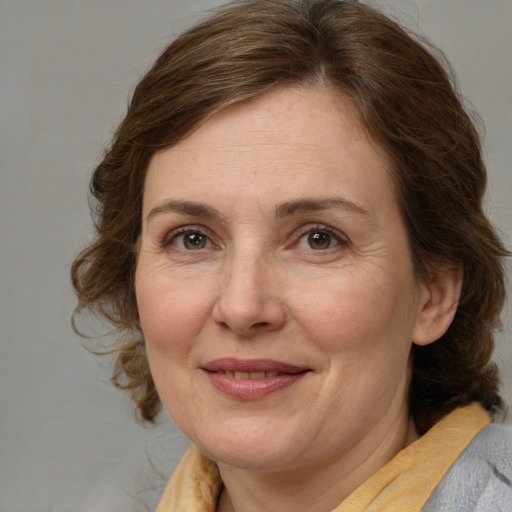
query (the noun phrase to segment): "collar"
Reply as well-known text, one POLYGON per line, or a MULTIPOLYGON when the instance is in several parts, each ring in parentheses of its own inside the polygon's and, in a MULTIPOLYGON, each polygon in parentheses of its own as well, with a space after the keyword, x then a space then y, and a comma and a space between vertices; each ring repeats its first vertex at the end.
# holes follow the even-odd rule
MULTIPOLYGON (((452 465, 479 432, 492 421, 485 409, 476 402, 468 406, 456 409, 441 420, 417 441, 398 453, 395 457, 348 496, 333 512, 395 512, 400 509, 410 512, 421 511, 430 496, 452 465)), ((192 445, 181 460, 168 484, 156 512, 215 512, 217 500, 222 488, 222 482, 215 464, 205 457, 196 446, 192 445)))

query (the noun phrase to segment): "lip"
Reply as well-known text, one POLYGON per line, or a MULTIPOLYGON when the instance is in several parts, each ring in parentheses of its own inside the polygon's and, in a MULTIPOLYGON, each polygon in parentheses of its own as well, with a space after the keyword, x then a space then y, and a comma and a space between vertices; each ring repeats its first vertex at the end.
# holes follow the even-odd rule
POLYGON ((233 358, 223 358, 210 361, 201 367, 214 387, 223 394, 239 400, 260 400, 270 395, 285 389, 301 380, 311 369, 279 361, 268 359, 241 360, 233 358), (249 373, 258 373, 267 372, 272 374, 268 376, 255 378, 234 378, 234 372, 249 373))

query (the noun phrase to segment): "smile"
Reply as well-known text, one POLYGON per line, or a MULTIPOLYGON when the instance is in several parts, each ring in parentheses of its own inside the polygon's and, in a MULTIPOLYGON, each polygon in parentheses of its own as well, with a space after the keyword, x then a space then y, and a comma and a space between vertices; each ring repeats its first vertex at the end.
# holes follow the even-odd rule
POLYGON ((238 380, 251 379, 249 380, 258 379, 262 379, 275 377, 279 375, 279 372, 275 371, 262 371, 248 372, 234 371, 236 372, 230 371, 218 371, 215 373, 225 375, 231 378, 238 380))
POLYGON ((245 401, 260 400, 270 395, 283 390, 299 382, 311 370, 299 366, 277 361, 264 359, 256 360, 240 360, 229 358, 225 358, 209 362, 201 368, 205 373, 215 390, 219 391, 224 395, 233 399, 245 401))

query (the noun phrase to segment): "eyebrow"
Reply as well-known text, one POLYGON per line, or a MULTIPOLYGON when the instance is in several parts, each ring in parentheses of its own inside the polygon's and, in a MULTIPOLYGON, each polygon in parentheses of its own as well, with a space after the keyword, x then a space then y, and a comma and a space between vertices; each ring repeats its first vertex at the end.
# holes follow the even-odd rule
MULTIPOLYGON (((311 198, 295 200, 281 204, 276 207, 276 218, 284 218, 299 214, 330 209, 334 208, 356 213, 367 216, 370 214, 367 210, 353 202, 343 198, 335 197, 337 198, 311 198)), ((161 214, 170 213, 178 213, 194 217, 213 218, 221 218, 220 213, 214 208, 205 204, 190 201, 174 200, 168 200, 154 207, 148 214, 145 221, 148 222, 154 217, 161 214)))
POLYGON ((356 213, 366 216, 369 216, 369 211, 353 202, 343 198, 335 197, 336 198, 302 199, 296 200, 284 203, 276 208, 276 217, 281 218, 303 213, 330 209, 334 208, 356 213))
POLYGON ((154 217, 160 214, 171 213, 171 212, 184 214, 195 217, 213 218, 220 217, 219 212, 215 209, 204 204, 189 201, 173 200, 169 200, 155 206, 147 215, 146 220, 148 222, 154 217))

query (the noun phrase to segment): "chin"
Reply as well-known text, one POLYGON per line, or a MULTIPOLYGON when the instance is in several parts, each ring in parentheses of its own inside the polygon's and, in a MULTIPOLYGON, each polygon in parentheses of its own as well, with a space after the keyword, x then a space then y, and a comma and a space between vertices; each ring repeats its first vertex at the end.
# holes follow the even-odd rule
POLYGON ((208 458, 217 463, 225 464, 242 469, 255 470, 261 470, 271 468, 285 467, 297 457, 301 451, 300 438, 304 439, 303 433, 299 432, 297 437, 287 429, 279 428, 269 420, 261 418, 247 418, 234 420, 228 425, 218 425, 215 429, 209 430, 205 436, 199 436, 193 440, 208 458))

